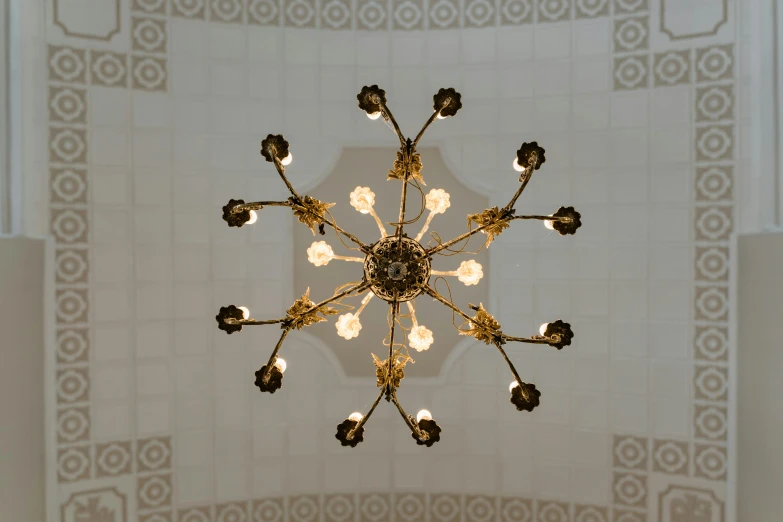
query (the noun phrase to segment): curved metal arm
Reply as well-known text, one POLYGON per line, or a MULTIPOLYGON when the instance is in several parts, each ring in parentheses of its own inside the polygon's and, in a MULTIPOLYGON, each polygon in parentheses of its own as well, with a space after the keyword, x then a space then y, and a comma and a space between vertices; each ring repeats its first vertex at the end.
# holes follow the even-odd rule
POLYGON ((263 376, 264 383, 267 383, 271 374, 271 369, 274 365, 277 359, 277 355, 281 348, 283 343, 289 332, 291 328, 285 328, 282 333, 280 338, 273 351, 266 366, 266 370, 263 376))
POLYGON ((392 402, 394 403, 404 420, 406 424, 415 436, 420 440, 427 440, 427 435, 421 431, 418 427, 418 425, 413 422, 412 417, 405 412, 400 403, 396 395, 396 390, 391 395, 392 402))
POLYGON ((224 321, 226 324, 247 326, 254 325, 264 325, 284 323, 287 319, 286 318, 270 320, 264 320, 260 321, 253 319, 240 319, 226 318, 224 321))
POLYGON ((328 299, 314 305, 308 309, 301 313, 301 315, 305 315, 327 304, 337 300, 350 294, 355 291, 360 292, 370 287, 374 283, 371 281, 362 281, 362 282, 344 291, 334 295, 328 299))
POLYGON ((272 155, 274 162, 275 166, 280 176, 293 196, 299 201, 301 201, 300 197, 291 184, 287 178, 285 174, 285 168, 275 154, 272 155))
POLYGON ((235 214, 251 210, 261 210, 265 207, 270 206, 278 206, 291 207, 291 202, 287 200, 285 201, 273 201, 251 202, 239 205, 237 205, 231 209, 231 213, 235 214))
POLYGON ((366 423, 372 414, 379 403, 384 394, 385 390, 382 388, 380 392, 367 414, 362 417, 362 418, 357 424, 346 436, 347 440, 352 440, 355 433, 357 431, 366 423))
POLYGON ((398 124, 390 110, 387 105, 383 103, 383 117, 392 123, 394 130, 398 137, 400 141, 402 148, 405 149, 406 145, 406 140, 398 124))
POLYGON ((425 123, 413 142, 414 150, 417 144, 424 134, 426 130, 429 126, 437 117, 440 113, 440 110, 437 111, 434 111, 432 115, 428 119, 425 123))

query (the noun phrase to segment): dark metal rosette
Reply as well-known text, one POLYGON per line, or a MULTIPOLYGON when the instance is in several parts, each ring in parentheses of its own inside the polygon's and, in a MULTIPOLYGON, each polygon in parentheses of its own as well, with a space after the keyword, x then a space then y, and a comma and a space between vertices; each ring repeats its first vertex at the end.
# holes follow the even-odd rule
POLYGON ((574 336, 570 323, 566 323, 561 320, 557 320, 548 324, 544 334, 544 336, 550 339, 549 345, 555 347, 559 350, 566 346, 570 345, 571 341, 574 336))
POLYGON ((540 404, 540 398, 541 392, 537 390, 535 384, 522 382, 511 389, 511 395, 510 402, 515 405, 518 411, 526 411, 530 412, 540 404))
POLYGON ((267 365, 263 365, 259 370, 255 372, 255 385, 263 392, 273 393, 282 387, 283 374, 277 366, 273 365, 267 380, 264 383, 264 375, 267 370, 267 365))
POLYGON ((352 439, 348 439, 348 434, 354 427, 358 425, 358 421, 347 419, 337 426, 337 432, 335 437, 341 442, 342 446, 347 446, 356 447, 356 445, 363 441, 364 425, 354 432, 352 439))
POLYGON ((230 199, 227 205, 222 207, 223 212, 222 219, 227 222, 230 227, 241 227, 251 219, 250 210, 244 210, 240 212, 233 212, 233 209, 240 205, 244 205, 245 201, 241 199, 238 200, 230 199))
POLYGON ((262 141, 260 153, 268 162, 274 162, 273 155, 277 157, 278 160, 283 161, 289 154, 289 144, 282 135, 274 135, 270 134, 262 141))
POLYGON ((226 321, 227 318, 238 320, 244 319, 243 311, 234 305, 228 305, 230 306, 220 308, 220 312, 216 317, 220 330, 226 331, 229 334, 243 330, 241 324, 228 324, 226 321))
POLYGON ((553 228, 561 235, 575 234, 576 230, 581 226, 581 214, 574 209, 574 207, 561 207, 552 217, 569 218, 569 221, 553 220, 552 223, 553 228))
POLYGON ((529 169, 531 166, 534 170, 538 170, 545 161, 545 149, 539 146, 536 141, 523 143, 519 150, 517 152, 517 163, 522 167, 529 169))
POLYGON ((362 87, 361 91, 357 96, 359 108, 366 112, 368 114, 373 114, 381 112, 386 101, 385 95, 385 91, 376 85, 362 87))
POLYGON ((414 432, 412 436, 416 441, 418 445, 423 445, 430 447, 436 442, 440 441, 440 435, 441 429, 435 421, 430 419, 422 419, 418 421, 418 427, 420 431, 427 434, 427 440, 420 440, 414 432))
POLYGON ((461 98, 461 94, 457 92, 454 88, 441 88, 433 97, 434 104, 433 107, 436 112, 440 109, 440 115, 445 117, 448 116, 455 116, 458 110, 462 108, 461 98))

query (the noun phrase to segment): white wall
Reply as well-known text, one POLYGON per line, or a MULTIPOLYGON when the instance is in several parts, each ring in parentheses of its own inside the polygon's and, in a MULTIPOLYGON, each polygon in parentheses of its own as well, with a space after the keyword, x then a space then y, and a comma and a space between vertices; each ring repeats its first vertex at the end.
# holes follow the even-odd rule
POLYGON ((0 331, 2 335, 0 346, 0 419, 0 520, 40 522, 45 521, 45 490, 44 385, 45 334, 47 329, 45 291, 46 241, 11 237, 0 237, 0 331))

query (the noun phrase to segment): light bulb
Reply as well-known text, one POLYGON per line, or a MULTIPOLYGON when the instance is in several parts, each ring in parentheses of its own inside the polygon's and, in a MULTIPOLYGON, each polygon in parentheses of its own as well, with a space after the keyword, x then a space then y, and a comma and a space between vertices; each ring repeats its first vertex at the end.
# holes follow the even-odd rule
POLYGON ((425 196, 425 207, 434 214, 443 214, 450 206, 450 196, 444 189, 433 189, 425 196))
POLYGON ((516 381, 512 381, 509 386, 509 392, 512 392, 514 388, 518 386, 520 384, 516 381))
POLYGON ((515 158, 513 162, 513 168, 518 172, 524 172, 525 170, 525 168, 518 164, 518 158, 515 158))
MULTIPOLYGON (((554 230, 554 225, 552 220, 545 220, 544 223, 545 227, 550 230, 554 230)), ((549 215, 549 217, 552 217, 552 215, 549 215)))
POLYGON ((358 317, 351 313, 346 313, 339 317, 335 325, 339 336, 347 340, 353 339, 358 336, 362 326, 358 317))
POLYGON ((418 422, 424 419, 425 420, 432 420, 432 415, 430 411, 425 409, 423 409, 418 412, 417 417, 417 422, 418 422))
POLYGON ((441 119, 441 120, 446 118, 446 116, 441 115, 443 114, 438 113, 437 118, 437 119, 441 119))
POLYGON ((457 271, 458 280, 467 286, 477 285, 483 276, 483 270, 482 265, 473 260, 466 261, 463 261, 457 271))
POLYGON ((350 204, 358 211, 364 214, 367 214, 371 212, 375 201, 375 195, 369 187, 365 187, 357 186, 350 194, 350 204))
POLYGON ((315 265, 317 267, 326 265, 334 258, 334 253, 330 245, 323 241, 312 242, 310 247, 307 249, 308 261, 315 265))
POLYGON ((253 224, 257 221, 258 217, 256 211, 252 210, 249 211, 250 217, 250 219, 245 223, 248 224, 253 224))
POLYGON ((546 331, 549 324, 550 323, 543 323, 540 327, 539 329, 540 335, 544 336, 546 331))
POLYGON ((286 361, 282 358, 278 358, 275 363, 275 365, 280 372, 283 373, 286 371, 287 365, 286 361))
POLYGON ((363 416, 363 414, 359 412, 354 412, 348 417, 349 419, 354 421, 359 422, 362 420, 363 416))
POLYGON ((237 308, 242 311, 243 314, 243 318, 246 320, 250 318, 250 313, 248 308, 243 306, 241 306, 237 308))
POLYGON ((292 154, 290 152, 282 161, 281 159, 281 164, 285 166, 289 165, 292 162, 293 158, 292 154))
POLYGON ((368 118, 372 120, 376 120, 381 117, 382 113, 381 111, 377 111, 379 112, 371 113, 366 113, 368 118))
POLYGON ((432 331, 422 325, 417 325, 412 328, 408 336, 410 347, 420 352, 429 349, 434 340, 432 331))

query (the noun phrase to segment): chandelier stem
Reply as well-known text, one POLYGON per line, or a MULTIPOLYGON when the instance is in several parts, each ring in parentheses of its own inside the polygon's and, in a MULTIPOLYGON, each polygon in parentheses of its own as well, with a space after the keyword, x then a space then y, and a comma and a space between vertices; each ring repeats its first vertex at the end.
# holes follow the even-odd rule
POLYGON ((467 321, 472 322, 474 318, 472 318, 466 314, 455 305, 451 302, 447 300, 443 297, 434 289, 428 285, 422 287, 425 293, 426 293, 438 301, 450 308, 464 319, 467 321))
MULTIPOLYGON (((521 195, 532 176, 532 167, 527 167, 520 177, 521 184, 517 191, 509 203, 505 208, 509 210, 513 208, 517 200, 521 195)), ((534 165, 537 160, 537 156, 534 155, 531 161, 531 165, 534 165)))
POLYGON ((567 223, 572 221, 571 217, 565 216, 550 216, 528 215, 521 216, 515 216, 508 219, 511 220, 518 220, 516 219, 526 220, 530 219, 535 220, 554 221, 567 223))
POLYGON ((523 385, 523 382, 517 371, 507 355, 505 351, 502 347, 498 342, 492 343, 495 345, 508 365, 510 370, 520 387, 523 385))
POLYGON ((361 302, 361 304, 356 313, 355 316, 358 317, 362 312, 374 295, 372 292, 369 292, 361 302))
POLYGON ((393 382, 394 350, 394 336, 397 313, 399 304, 397 300, 398 296, 398 293, 395 289, 395 298, 391 305, 391 311, 392 313, 390 331, 390 339, 386 387, 388 395, 394 392, 393 382))
POLYGON ((379 403, 384 394, 384 389, 382 388, 379 394, 368 412, 362 418, 352 430, 348 433, 346 437, 348 440, 352 440, 356 432, 363 427, 372 414, 379 403))
POLYGON ((542 336, 538 336, 531 338, 515 337, 503 334, 502 338, 506 341, 515 342, 519 342, 531 344, 544 344, 548 345, 552 339, 542 336))
POLYGON ((459 276, 458 271, 442 271, 432 270, 431 273, 432 275, 445 276, 459 276))
POLYGON ((418 326, 418 324, 415 312, 415 308, 413 304, 413 301, 407 301, 406 303, 409 311, 411 315, 412 323, 414 327, 418 326))
POLYGON ((254 319, 250 319, 246 320, 244 319, 240 319, 226 318, 224 323, 233 325, 233 324, 245 326, 254 325, 262 325, 277 324, 285 322, 286 319, 264 320, 259 321, 254 319))
POLYGON ((277 359, 277 355, 282 346, 282 345, 290 330, 290 328, 285 328, 282 333, 280 338, 275 347, 271 355, 267 364, 267 368, 265 372, 263 377, 263 381, 265 384, 268 383, 269 378, 271 374, 271 370, 275 363, 277 359))
POLYGON ((405 177, 403 181, 401 200, 399 215, 399 219, 397 225, 397 229, 396 234, 400 240, 398 244, 400 252, 402 249, 402 242, 401 242, 405 217, 407 194, 408 181, 409 169, 406 168, 405 177))

